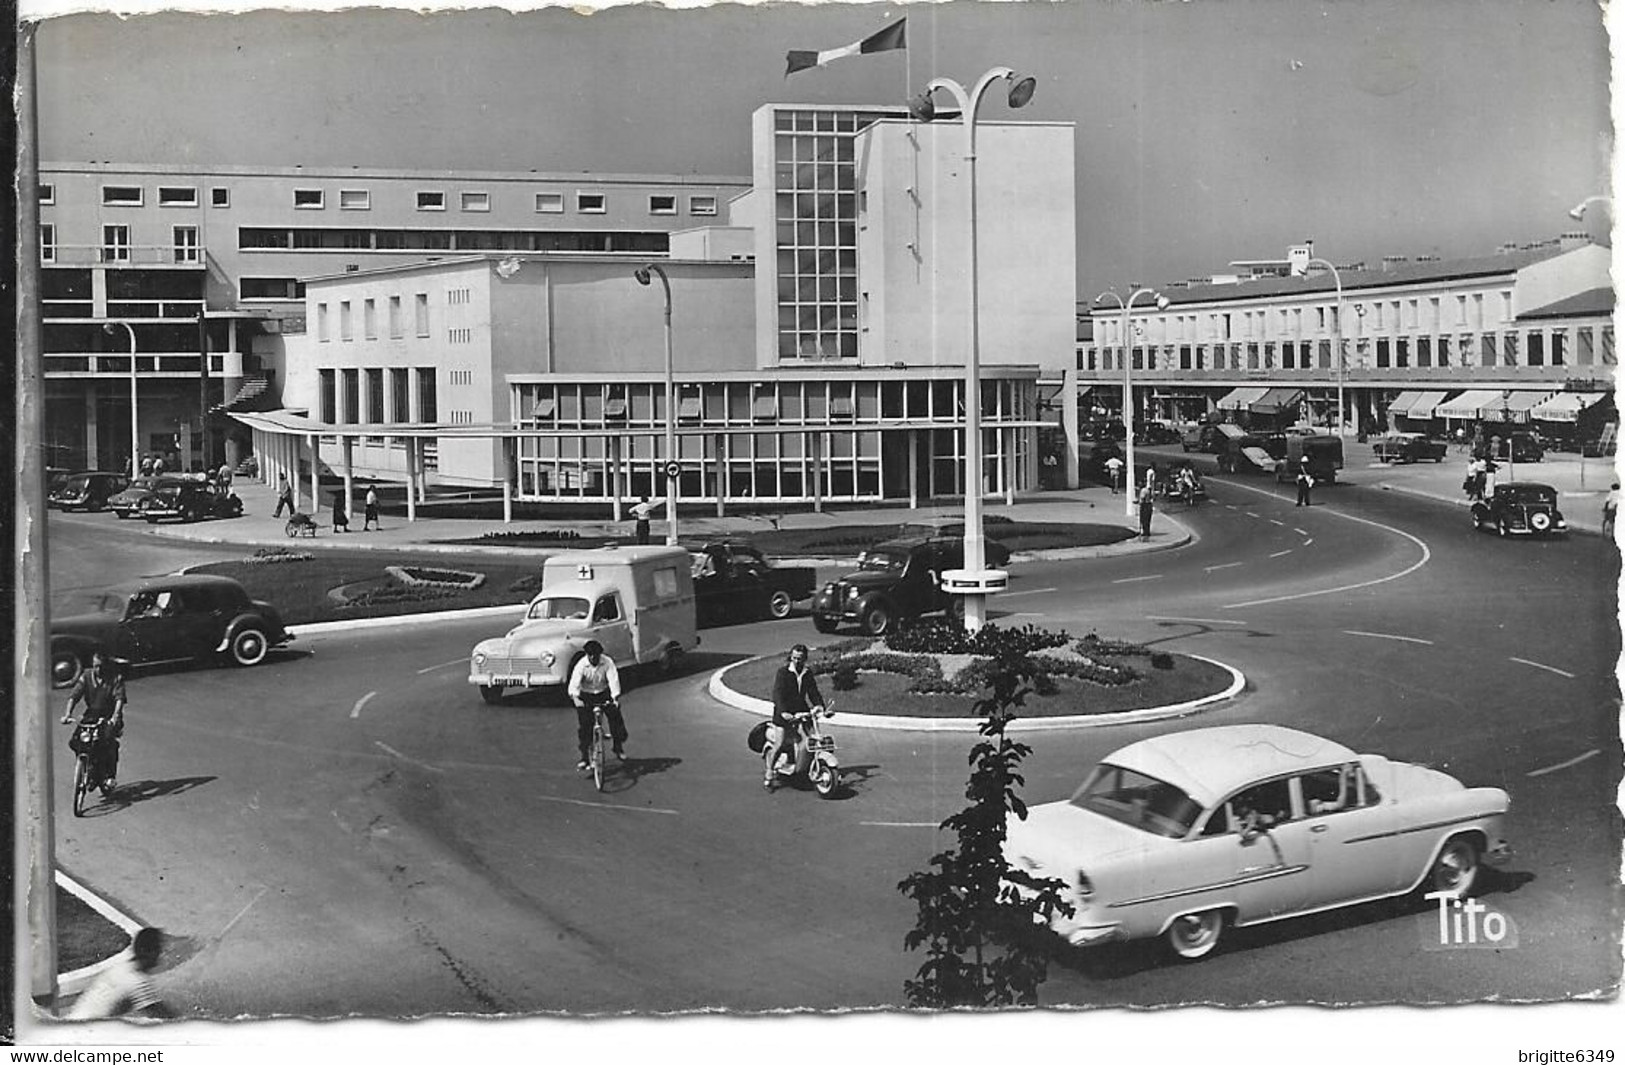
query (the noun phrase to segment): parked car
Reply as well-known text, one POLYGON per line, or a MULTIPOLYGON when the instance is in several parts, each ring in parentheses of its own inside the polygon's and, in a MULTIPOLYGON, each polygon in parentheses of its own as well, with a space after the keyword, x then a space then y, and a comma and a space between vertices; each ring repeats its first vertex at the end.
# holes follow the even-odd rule
POLYGON ((1196 451, 1206 453, 1218 453, 1224 449, 1225 436, 1219 424, 1196 424, 1183 435, 1180 442, 1182 450, 1186 452, 1196 451))
POLYGON ((139 513, 147 522, 155 524, 164 519, 177 519, 188 523, 214 517, 227 518, 239 516, 243 513, 243 504, 240 498, 228 490, 222 490, 209 483, 192 478, 158 486, 141 504, 139 513))
POLYGON ((963 567, 962 540, 937 538, 918 538, 885 541, 860 554, 858 569, 826 584, 813 599, 813 621, 818 632, 833 633, 842 625, 855 625, 868 635, 882 635, 892 630, 899 622, 939 611, 957 619, 963 617, 963 597, 942 590, 941 572, 963 567))
POLYGON ((1147 421, 1137 424, 1135 437, 1136 443, 1154 446, 1177 444, 1182 444, 1183 434, 1168 424, 1160 421, 1147 421))
POLYGON ((66 687, 87 667, 96 650, 134 665, 189 659, 203 660, 222 656, 244 667, 260 663, 271 649, 293 640, 272 604, 251 599, 241 584, 224 576, 194 574, 152 578, 114 586, 94 594, 80 611, 53 617, 51 628, 51 674, 54 687, 66 687))
MULTIPOLYGON (((899 525, 892 539, 908 539, 920 537, 962 545, 965 527, 963 520, 938 520, 906 523, 899 525)), ((1012 553, 1011 549, 1005 544, 986 535, 988 528, 997 528, 1005 522, 984 518, 984 557, 986 564, 1000 569, 1009 564, 1012 553)))
POLYGON ((159 476, 139 477, 129 483, 123 490, 109 498, 107 506, 122 520, 140 516, 140 508, 145 500, 152 497, 159 488, 182 484, 185 479, 180 476, 159 476))
POLYGON ((1544 448, 1536 434, 1532 432, 1516 432, 1486 443, 1478 449, 1479 454, 1501 461, 1507 461, 1528 463, 1542 461, 1544 454, 1544 448))
POLYGON ((1519 535, 1562 535, 1568 532, 1566 521, 1558 508, 1556 488, 1542 483, 1516 481, 1497 484, 1489 498, 1472 503, 1472 520, 1476 530, 1494 529, 1500 536, 1519 535))
POLYGON ((1449 446, 1443 441, 1431 438, 1419 433, 1396 432, 1385 435, 1372 442, 1373 453, 1376 461, 1386 463, 1409 463, 1421 461, 1443 462, 1449 446))
POLYGON ((711 542, 691 551, 697 610, 701 622, 754 620, 763 617, 781 619, 789 617, 796 602, 811 598, 816 586, 816 570, 810 566, 786 566, 772 563, 754 546, 730 541, 711 542))
POLYGON ((98 511, 106 508, 111 497, 124 489, 129 481, 123 474, 98 471, 86 471, 69 475, 48 495, 47 502, 48 506, 63 510, 75 510, 98 511))
POLYGON ((1132 743, 1105 757, 1069 800, 1029 806, 1026 819, 1008 816, 1005 856, 1009 866, 1039 878, 1059 878, 1074 913, 1052 918, 1050 928, 1077 947, 1160 936, 1180 958, 1197 959, 1213 951, 1227 926, 1246 926, 1422 890, 1456 900, 1472 891, 1483 861, 1500 862, 1511 854, 1501 834, 1509 798, 1501 788, 1467 787, 1444 772, 1354 750, 1308 733, 1274 725, 1247 724, 1177 731, 1132 743))

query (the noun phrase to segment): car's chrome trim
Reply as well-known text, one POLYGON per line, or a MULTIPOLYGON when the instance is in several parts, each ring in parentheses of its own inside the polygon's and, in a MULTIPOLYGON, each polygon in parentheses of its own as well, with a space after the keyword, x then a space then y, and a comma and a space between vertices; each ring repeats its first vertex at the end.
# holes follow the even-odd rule
POLYGON ((1377 833, 1345 839, 1344 843, 1349 844, 1396 837, 1407 834, 1429 831, 1450 826, 1465 824, 1503 815, 1496 812, 1479 812, 1448 820, 1438 821, 1377 833))
POLYGON ((1221 890, 1295 874, 1309 870, 1309 866, 1305 864, 1281 866, 1259 873, 1236 877, 1198 887, 1187 888, 1121 901, 1106 903, 1106 908, 1111 909, 1164 901, 1171 899, 1221 890))

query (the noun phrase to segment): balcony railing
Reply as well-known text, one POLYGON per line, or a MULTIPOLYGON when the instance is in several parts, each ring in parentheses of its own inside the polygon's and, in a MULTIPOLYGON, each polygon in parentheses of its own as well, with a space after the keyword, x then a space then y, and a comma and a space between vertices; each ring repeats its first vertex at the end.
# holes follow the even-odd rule
MULTIPOLYGON (((130 371, 130 357, 128 353, 45 352, 43 356, 45 376, 84 376, 128 379, 130 371)), ((200 356, 197 352, 173 352, 139 353, 136 362, 137 378, 158 377, 195 377, 201 375, 200 356)), ((221 375, 223 360, 219 353, 211 353, 209 373, 213 376, 221 375)))
POLYGON ((76 245, 54 244, 41 248, 41 262, 46 265, 60 267, 87 267, 99 265, 117 268, 155 268, 202 269, 206 264, 207 254, 204 246, 144 245, 102 244, 96 245, 76 245))

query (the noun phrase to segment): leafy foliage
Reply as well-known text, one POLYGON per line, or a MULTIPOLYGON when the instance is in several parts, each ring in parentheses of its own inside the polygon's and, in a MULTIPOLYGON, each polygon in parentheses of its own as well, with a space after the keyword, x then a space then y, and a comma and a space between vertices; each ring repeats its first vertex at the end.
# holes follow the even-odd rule
POLYGON ((1002 629, 995 625, 987 625, 973 633, 967 633, 959 623, 943 617, 920 618, 900 626, 897 631, 885 638, 887 649, 904 653, 945 654, 971 654, 997 657, 1007 649, 1017 654, 1028 655, 1039 650, 1066 645, 1071 640, 1064 630, 1048 630, 1030 624, 1014 629, 1002 629))
POLYGON ((1064 882, 1053 878, 1040 879, 1007 863, 1003 850, 1009 816, 1025 819, 1028 809, 1017 793, 1024 780, 1018 769, 1031 748, 1006 736, 1006 727, 1022 705, 1034 675, 1031 661, 1008 644, 994 657, 987 677, 990 693, 976 704, 977 714, 986 715, 968 759, 972 769, 965 793, 970 805, 941 824, 957 836, 957 847, 931 857, 930 870, 913 873, 899 883, 898 890, 917 904, 917 923, 903 938, 907 950, 925 949, 926 957, 914 979, 905 981, 905 995, 910 1006, 929 1008, 981 1006, 1037 1005, 1039 985, 1047 978, 1048 944, 1034 932, 1056 913, 1071 914, 1072 905, 1063 898, 1064 882))

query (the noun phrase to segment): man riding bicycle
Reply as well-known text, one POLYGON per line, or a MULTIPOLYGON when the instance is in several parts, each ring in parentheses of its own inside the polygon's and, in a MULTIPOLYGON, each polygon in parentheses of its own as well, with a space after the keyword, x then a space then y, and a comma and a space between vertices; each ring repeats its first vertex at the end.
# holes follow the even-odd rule
POLYGON ((800 723, 808 714, 823 709, 823 699, 807 666, 809 654, 807 646, 799 643, 790 648, 787 664, 777 671, 773 686, 773 728, 769 729, 763 786, 771 792, 777 783, 773 768, 780 754, 788 751, 793 753, 800 738, 800 723))
MULTIPOLYGON (((124 722, 123 714, 127 699, 122 674, 100 650, 93 653, 90 669, 81 674, 69 691, 68 703, 61 724, 72 724, 74 707, 82 701, 85 708, 78 724, 106 721, 109 727, 103 732, 100 755, 103 771, 104 791, 114 790, 118 764, 119 746, 118 737, 122 735, 124 722)), ((77 727, 70 741, 70 748, 80 754, 77 727)))
POLYGON ((589 769, 588 750, 591 743, 596 707, 602 706, 609 722, 614 754, 618 759, 624 759, 623 746, 628 736, 619 704, 621 686, 614 661, 603 653, 602 645, 594 639, 584 645, 584 654, 572 671, 567 690, 577 712, 579 757, 577 770, 589 769))

